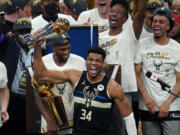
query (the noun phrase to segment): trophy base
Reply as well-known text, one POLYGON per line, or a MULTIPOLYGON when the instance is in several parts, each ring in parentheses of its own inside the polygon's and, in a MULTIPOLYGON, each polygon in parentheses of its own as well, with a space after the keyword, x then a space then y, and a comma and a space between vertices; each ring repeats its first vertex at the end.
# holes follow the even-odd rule
POLYGON ((69 122, 66 114, 63 102, 61 96, 54 96, 52 97, 42 97, 41 99, 45 107, 51 118, 51 119, 55 120, 56 123, 60 128, 61 129, 65 127, 69 127, 69 123, 72 123, 70 122, 69 122))
POLYGON ((63 130, 68 129, 73 127, 73 122, 74 121, 70 120, 68 121, 68 125, 61 127, 60 131, 61 130, 63 130))

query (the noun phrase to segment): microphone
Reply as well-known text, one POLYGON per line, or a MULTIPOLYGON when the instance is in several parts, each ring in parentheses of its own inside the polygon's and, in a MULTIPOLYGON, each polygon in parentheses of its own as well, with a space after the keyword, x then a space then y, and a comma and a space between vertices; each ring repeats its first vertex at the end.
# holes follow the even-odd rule
POLYGON ((157 77, 157 75, 152 73, 153 72, 147 71, 146 76, 150 79, 154 81, 159 83, 161 85, 161 89, 168 92, 173 95, 179 98, 180 98, 180 95, 178 95, 172 92, 170 88, 171 88, 171 86, 157 77))
POLYGON ((153 72, 147 71, 146 76, 150 79, 159 83, 160 83, 161 86, 164 91, 165 89, 166 88, 171 88, 171 86, 157 77, 157 75, 152 73, 153 72))

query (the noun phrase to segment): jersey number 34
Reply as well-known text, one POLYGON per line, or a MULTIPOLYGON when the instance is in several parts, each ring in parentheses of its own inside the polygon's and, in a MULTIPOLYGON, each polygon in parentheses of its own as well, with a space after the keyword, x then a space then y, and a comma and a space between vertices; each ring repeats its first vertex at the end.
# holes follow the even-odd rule
POLYGON ((81 109, 81 113, 82 111, 80 119, 83 120, 88 120, 90 122, 92 118, 92 111, 88 111, 84 109, 81 109))

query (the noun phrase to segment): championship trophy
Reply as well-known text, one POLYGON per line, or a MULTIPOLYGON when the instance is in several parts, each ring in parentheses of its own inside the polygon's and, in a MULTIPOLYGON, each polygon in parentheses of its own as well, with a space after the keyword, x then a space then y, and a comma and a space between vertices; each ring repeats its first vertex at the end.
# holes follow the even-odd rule
POLYGON ((38 91, 41 101, 45 107, 47 109, 45 109, 48 113, 52 120, 53 119, 56 123, 61 129, 71 127, 72 125, 68 120, 65 110, 63 102, 61 96, 55 95, 52 90, 53 90, 54 86, 54 84, 48 82, 46 83, 40 83, 35 80, 33 76, 32 79, 32 85, 34 89, 38 91))
MULTIPOLYGON (((46 114, 48 113, 51 119, 54 120, 60 129, 64 129, 72 127, 72 121, 68 121, 67 115, 65 111, 64 105, 62 99, 62 97, 53 93, 54 84, 47 82, 40 82, 35 80, 33 75, 31 82, 34 89, 35 90, 37 90, 41 101, 45 107, 45 108, 46 114)), ((63 18, 58 18, 56 22, 51 22, 43 28, 34 36, 30 35, 26 43, 30 46, 28 47, 32 49, 34 41, 41 40, 39 39, 46 38, 52 38, 64 33, 68 31, 70 27, 68 20, 67 20, 63 18)), ((42 113, 43 115, 43 112, 42 113)))

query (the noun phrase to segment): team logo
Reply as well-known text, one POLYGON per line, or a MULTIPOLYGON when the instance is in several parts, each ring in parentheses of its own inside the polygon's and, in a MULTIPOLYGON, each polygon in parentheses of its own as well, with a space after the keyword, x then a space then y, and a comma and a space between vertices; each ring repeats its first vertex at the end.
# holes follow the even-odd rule
POLYGON ((104 86, 101 84, 97 86, 97 88, 99 91, 103 91, 104 90, 104 86))
POLYGON ((65 87, 66 87, 66 86, 65 82, 64 84, 57 84, 56 87, 58 90, 60 95, 63 95, 65 87))
POLYGON ((84 87, 83 91, 85 99, 86 99, 85 103, 86 107, 87 107, 91 106, 91 102, 94 98, 95 100, 96 95, 97 96, 99 92, 96 88, 92 88, 89 86, 85 86, 87 87, 84 87))
POLYGON ((84 80, 81 84, 81 86, 85 86, 86 84, 86 82, 84 80))
POLYGON ((162 66, 163 63, 162 60, 153 60, 153 63, 156 68, 156 71, 159 71, 161 66, 162 66))

